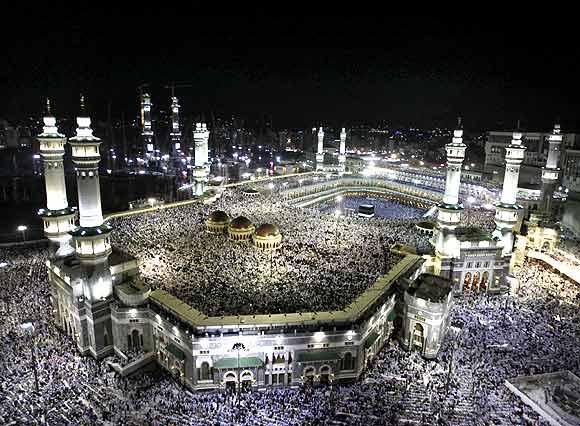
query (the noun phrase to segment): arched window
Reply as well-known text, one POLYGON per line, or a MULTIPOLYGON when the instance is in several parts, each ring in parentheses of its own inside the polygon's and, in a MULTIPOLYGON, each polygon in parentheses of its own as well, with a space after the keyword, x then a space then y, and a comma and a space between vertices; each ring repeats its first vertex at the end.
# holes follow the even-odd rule
POLYGON ((471 284, 471 279, 472 277, 470 272, 467 272, 465 275, 464 279, 463 288, 464 290, 468 290, 470 288, 471 284))
POLYGON ((477 291, 479 290, 480 274, 479 272, 475 272, 473 278, 473 288, 477 291))

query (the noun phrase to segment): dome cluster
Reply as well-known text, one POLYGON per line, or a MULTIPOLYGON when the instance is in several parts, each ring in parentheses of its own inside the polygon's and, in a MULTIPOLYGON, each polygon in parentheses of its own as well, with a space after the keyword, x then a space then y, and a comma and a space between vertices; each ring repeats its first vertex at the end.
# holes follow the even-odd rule
POLYGON ((282 240, 282 235, 277 225, 267 223, 260 225, 257 229, 249 219, 243 216, 239 216, 233 219, 226 213, 220 210, 216 210, 211 213, 206 220, 206 227, 209 233, 227 233, 230 239, 236 241, 252 241, 257 248, 268 250, 276 249, 280 247, 282 240))

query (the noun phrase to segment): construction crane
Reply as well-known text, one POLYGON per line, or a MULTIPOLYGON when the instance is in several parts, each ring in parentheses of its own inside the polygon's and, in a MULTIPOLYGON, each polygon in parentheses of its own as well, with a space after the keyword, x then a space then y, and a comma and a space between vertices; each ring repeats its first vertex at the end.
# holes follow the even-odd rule
POLYGON ((164 88, 169 89, 171 89, 171 97, 173 98, 175 95, 175 88, 182 88, 189 87, 193 87, 193 84, 184 82, 185 83, 178 83, 172 82, 167 85, 164 86, 164 88))

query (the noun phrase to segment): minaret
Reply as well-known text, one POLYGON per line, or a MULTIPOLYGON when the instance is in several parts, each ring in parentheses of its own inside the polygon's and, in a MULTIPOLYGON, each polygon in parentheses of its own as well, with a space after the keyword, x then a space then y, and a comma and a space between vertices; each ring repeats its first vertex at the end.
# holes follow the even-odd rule
POLYGON ((208 141, 209 137, 209 132, 205 123, 197 122, 193 132, 194 142, 194 161, 193 176, 196 188, 195 192, 198 196, 202 195, 205 190, 205 186, 207 182, 209 174, 208 141))
POLYGON ((178 97, 172 96, 172 102, 171 106, 172 116, 172 128, 170 133, 171 143, 171 149, 173 160, 173 165, 179 168, 180 164, 179 165, 181 154, 181 137, 182 137, 179 124, 179 110, 180 106, 177 98, 178 97))
POLYGON ((339 167, 341 172, 344 173, 345 169, 346 159, 346 131, 344 127, 343 127, 340 134, 339 156, 338 158, 339 162, 339 167))
POLYGON ((510 145, 506 147, 506 166, 502 191, 500 202, 496 204, 496 211, 495 218, 496 228, 493 234, 500 238, 504 246, 502 256, 511 256, 514 244, 514 236, 513 231, 518 219, 518 212, 522 207, 517 205, 516 200, 517 196, 520 166, 524 158, 524 152, 526 148, 522 144, 522 134, 519 128, 519 121, 518 123, 517 130, 513 132, 512 140, 510 145))
POLYGON ((560 128, 560 124, 555 124, 553 131, 548 140, 549 144, 548 159, 547 157, 546 165, 542 170, 541 206, 540 211, 542 216, 549 221, 552 217, 552 207, 555 188, 559 180, 559 175, 560 171, 559 164, 561 150, 562 137, 560 128))
POLYGON ((112 284, 108 258, 111 252, 110 235, 112 227, 103 222, 101 203, 98 166, 100 161, 99 146, 102 140, 92 135, 91 120, 84 113, 84 100, 81 95, 81 116, 77 118, 77 129, 75 137, 68 139, 72 149, 72 156, 77 178, 80 226, 71 232, 77 257, 80 262, 79 280, 82 287, 82 299, 85 305, 79 311, 81 331, 78 338, 77 343, 82 353, 90 353, 96 357, 104 356, 112 350, 112 341, 104 336, 112 336, 110 313, 110 303, 112 299, 112 284))
POLYGON ((438 206, 438 215, 437 220, 439 227, 435 243, 436 255, 440 258, 448 258, 459 257, 459 243, 455 236, 455 228, 459 225, 463 208, 462 204, 459 203, 459 191, 460 185, 461 169, 465 154, 466 146, 462 140, 463 132, 460 117, 458 120, 458 127, 454 132, 452 142, 445 146, 447 157, 447 170, 445 190, 443 200, 438 206))
POLYGON ((58 132, 55 118, 51 113, 49 100, 47 98, 47 114, 43 119, 44 124, 43 131, 37 138, 40 145, 40 152, 44 168, 47 208, 37 211, 44 224, 44 234, 55 246, 56 250, 52 255, 56 257, 65 257, 74 253, 74 249, 70 246, 71 237, 68 232, 73 229, 77 209, 68 207, 63 159, 66 137, 58 132))
POLYGON ((323 168, 324 157, 323 144, 324 136, 324 132, 322 127, 320 127, 317 134, 318 138, 317 152, 316 159, 316 169, 318 170, 322 170, 323 168))
POLYGON ((149 94, 146 93, 142 95, 141 102, 142 131, 142 135, 144 147, 144 156, 148 158, 155 156, 155 149, 153 141, 154 134, 152 130, 151 113, 151 98, 149 94))

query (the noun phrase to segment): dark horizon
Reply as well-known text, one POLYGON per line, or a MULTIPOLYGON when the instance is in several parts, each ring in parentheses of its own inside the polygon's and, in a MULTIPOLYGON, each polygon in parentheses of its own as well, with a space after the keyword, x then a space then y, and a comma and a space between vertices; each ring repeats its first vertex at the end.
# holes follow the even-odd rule
POLYGON ((0 118, 14 120, 42 114, 45 96, 51 97, 57 116, 70 118, 76 116, 79 92, 85 93, 88 105, 95 119, 105 120, 109 101, 114 119, 136 117, 138 113, 138 84, 149 83, 155 110, 169 109, 170 90, 162 87, 172 82, 192 84, 191 88, 175 88, 185 115, 208 114, 213 111, 223 116, 234 114, 252 121, 270 115, 274 127, 294 128, 385 121, 395 126, 452 127, 458 115, 463 116, 466 130, 511 129, 519 118, 527 130, 549 130, 558 116, 565 132, 580 129, 580 91, 576 81, 580 66, 574 46, 574 29, 562 20, 546 28, 527 26, 519 20, 495 22, 457 22, 426 18, 396 17, 382 18, 296 17, 225 17, 204 19, 192 29, 185 27, 170 28, 150 19, 155 28, 144 41, 134 39, 144 19, 111 19, 106 25, 94 26, 82 19, 64 21, 74 24, 52 27, 61 30, 44 33, 34 29, 6 43, 6 65, 0 72, 0 118))

